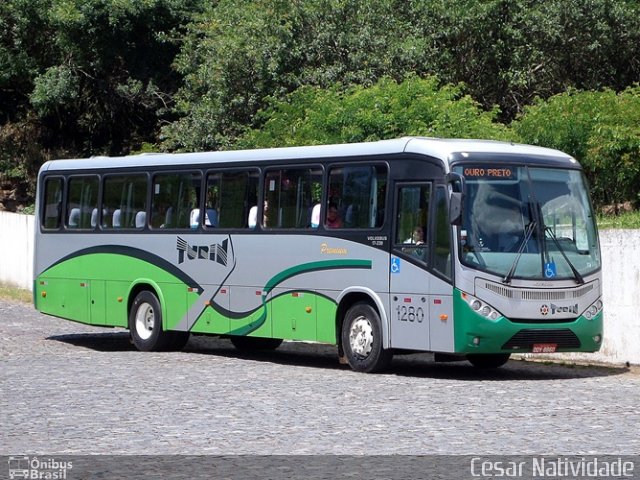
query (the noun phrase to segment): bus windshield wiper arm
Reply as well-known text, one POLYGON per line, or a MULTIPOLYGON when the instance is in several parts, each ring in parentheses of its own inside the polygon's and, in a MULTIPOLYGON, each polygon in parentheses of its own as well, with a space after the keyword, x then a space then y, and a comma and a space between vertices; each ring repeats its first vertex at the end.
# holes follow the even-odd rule
POLYGON ((506 276, 502 279, 503 283, 508 284, 510 283, 518 264, 524 250, 532 234, 536 227, 536 223, 533 219, 528 225, 527 230, 519 247, 517 251, 517 255, 513 262, 509 271, 506 276))
POLYGON ((544 229, 545 233, 548 233, 550 237, 556 246, 571 270, 574 276, 575 280, 577 284, 583 284, 585 283, 584 279, 573 264, 569 259, 566 254, 563 248, 557 239, 551 228, 545 226, 544 229))

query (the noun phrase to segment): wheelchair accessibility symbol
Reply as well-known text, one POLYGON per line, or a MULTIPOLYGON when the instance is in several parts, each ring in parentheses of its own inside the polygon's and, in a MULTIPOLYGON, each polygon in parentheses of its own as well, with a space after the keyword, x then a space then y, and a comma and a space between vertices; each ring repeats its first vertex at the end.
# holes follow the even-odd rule
POLYGON ((545 278, 555 278, 557 274, 556 264, 552 262, 548 263, 545 263, 545 268, 544 272, 545 278))
POLYGON ((400 264, 401 260, 400 259, 396 257, 391 257, 390 271, 393 275, 394 274, 400 273, 400 264))

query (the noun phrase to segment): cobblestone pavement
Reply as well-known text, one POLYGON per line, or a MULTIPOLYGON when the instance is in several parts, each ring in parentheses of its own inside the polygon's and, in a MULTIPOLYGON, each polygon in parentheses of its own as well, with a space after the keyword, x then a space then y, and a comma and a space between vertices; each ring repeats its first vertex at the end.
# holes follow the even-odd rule
POLYGON ((637 369, 551 365, 512 360, 503 368, 489 373, 478 371, 465 362, 436 365, 428 354, 396 357, 389 373, 373 375, 355 373, 337 363, 335 347, 288 342, 275 352, 251 355, 237 353, 228 340, 209 337, 192 337, 183 352, 141 353, 131 347, 126 330, 95 328, 39 314, 29 305, 0 301, 0 455, 29 454, 343 454, 462 454, 466 455, 515 454, 640 454, 640 376, 637 369))

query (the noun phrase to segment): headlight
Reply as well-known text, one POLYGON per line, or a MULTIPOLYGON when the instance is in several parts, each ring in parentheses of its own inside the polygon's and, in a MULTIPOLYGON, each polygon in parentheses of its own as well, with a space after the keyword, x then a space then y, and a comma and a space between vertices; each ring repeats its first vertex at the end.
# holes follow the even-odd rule
POLYGON ((473 296, 462 291, 462 297, 469 305, 472 309, 481 315, 487 318, 492 320, 496 320, 502 316, 499 312, 489 305, 485 303, 473 296))
POLYGON ((584 311, 583 315, 587 320, 591 320, 593 318, 601 312, 603 308, 603 303, 601 299, 599 299, 591 305, 584 311))

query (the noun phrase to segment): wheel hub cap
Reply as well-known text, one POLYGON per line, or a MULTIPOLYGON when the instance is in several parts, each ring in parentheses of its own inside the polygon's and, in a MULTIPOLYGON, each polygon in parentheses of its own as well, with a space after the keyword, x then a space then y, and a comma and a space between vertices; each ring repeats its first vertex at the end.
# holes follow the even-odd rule
POLYGON ((354 354, 364 357, 368 356, 372 349, 373 341, 374 339, 372 326, 368 319, 364 317, 360 317, 354 321, 351 327, 349 338, 351 350, 354 354))
POLYGON ((136 316, 136 331, 139 336, 144 340, 148 339, 152 334, 154 326, 155 320, 155 316, 154 311, 152 306, 148 304, 143 304, 138 308, 136 316))

